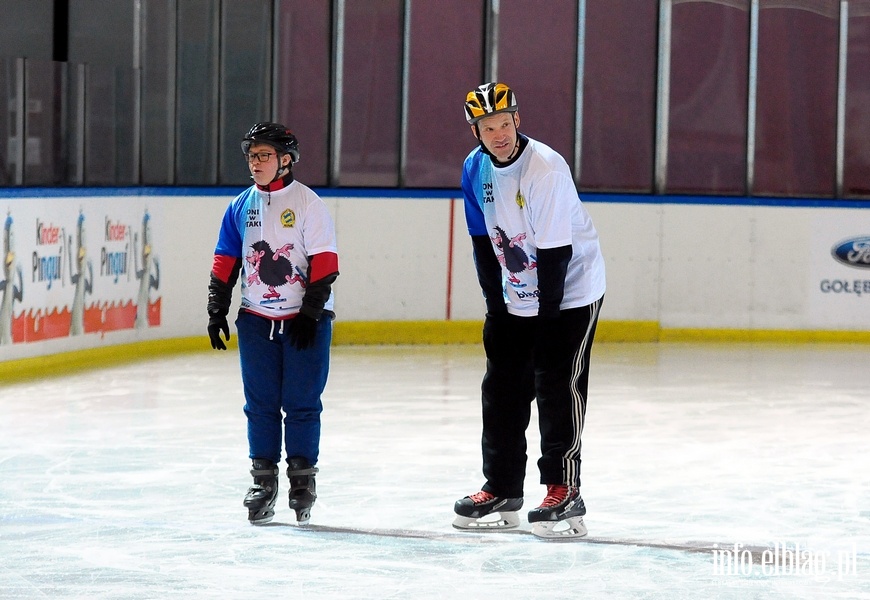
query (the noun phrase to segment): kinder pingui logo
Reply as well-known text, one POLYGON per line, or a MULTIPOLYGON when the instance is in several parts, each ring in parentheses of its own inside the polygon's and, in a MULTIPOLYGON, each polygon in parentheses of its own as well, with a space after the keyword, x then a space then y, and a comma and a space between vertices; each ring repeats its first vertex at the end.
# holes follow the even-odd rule
POLYGON ((870 236, 858 236, 843 240, 835 244, 831 250, 832 257, 838 262, 851 267, 866 269, 870 269, 870 236))

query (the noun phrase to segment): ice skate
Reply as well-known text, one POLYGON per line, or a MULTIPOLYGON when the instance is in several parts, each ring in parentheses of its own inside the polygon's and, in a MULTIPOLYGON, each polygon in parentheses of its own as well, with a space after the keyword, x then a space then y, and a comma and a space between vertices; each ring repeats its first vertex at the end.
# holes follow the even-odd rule
POLYGON ((297 525, 307 525, 310 519, 310 510, 316 499, 315 475, 319 470, 311 465, 305 458, 294 457, 289 459, 289 465, 287 471, 287 475, 290 480, 289 503, 290 508, 296 511, 297 525))
POLYGON ((532 527, 532 533, 539 537, 547 539, 566 539, 586 536, 587 531, 582 518, 586 513, 585 505, 577 487, 562 485, 547 485, 547 495, 540 506, 530 511, 527 518, 532 527))
POLYGON ((481 491, 456 501, 454 508, 456 515, 453 524, 456 529, 471 530, 495 530, 516 528, 519 524, 519 519, 517 512, 523 505, 523 498, 507 498, 497 497, 486 491, 481 491))
POLYGON ((248 508, 248 518, 251 524, 258 525, 269 523, 274 515, 274 506, 277 498, 279 469, 274 463, 268 460, 254 459, 250 473, 254 480, 254 485, 250 487, 243 501, 244 506, 248 508))

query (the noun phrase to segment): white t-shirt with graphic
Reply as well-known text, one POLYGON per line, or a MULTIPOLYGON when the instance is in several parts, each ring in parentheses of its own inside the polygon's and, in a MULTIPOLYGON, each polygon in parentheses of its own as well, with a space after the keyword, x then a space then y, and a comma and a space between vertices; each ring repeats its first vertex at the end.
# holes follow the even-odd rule
MULTIPOLYGON (((325 252, 338 253, 333 221, 326 206, 317 194, 303 184, 293 181, 286 187, 270 192, 260 190, 255 186, 248 188, 231 203, 224 216, 215 254, 242 257, 242 267, 240 275, 242 290, 242 307, 249 311, 274 319, 280 319, 299 312, 308 281, 309 257, 325 252)), ((323 309, 333 311, 333 295, 331 294, 323 309)))
POLYGON ((467 225, 470 235, 488 235, 501 265, 505 300, 509 313, 521 316, 536 316, 538 308, 538 284, 536 264, 538 250, 571 245, 573 254, 568 266, 561 309, 575 308, 587 305, 601 298, 605 292, 605 269, 597 232, 590 216, 580 200, 569 168, 562 156, 546 145, 530 138, 527 145, 515 162, 505 167, 496 167, 489 156, 478 147, 465 160, 462 181, 467 225))

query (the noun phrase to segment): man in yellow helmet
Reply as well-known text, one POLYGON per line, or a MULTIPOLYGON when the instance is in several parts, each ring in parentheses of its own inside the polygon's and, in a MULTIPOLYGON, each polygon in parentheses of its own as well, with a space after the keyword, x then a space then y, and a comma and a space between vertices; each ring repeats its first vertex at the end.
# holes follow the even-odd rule
POLYGON ((582 517, 587 512, 580 492, 581 437, 585 418, 591 349, 605 290, 605 270, 596 230, 577 193, 569 167, 563 157, 544 144, 519 133, 520 118, 515 93, 504 83, 492 82, 468 92, 465 104, 466 118, 479 144, 466 158, 462 175, 466 220, 473 245, 475 265, 487 308, 483 336, 487 364, 482 386, 483 429, 482 444, 484 484, 481 491, 456 501, 454 526, 461 529, 494 529, 518 527, 527 457, 525 432, 530 422, 532 399, 537 402, 541 440, 540 482, 548 488, 542 504, 527 514, 534 534, 546 538, 582 537, 587 532, 582 517))

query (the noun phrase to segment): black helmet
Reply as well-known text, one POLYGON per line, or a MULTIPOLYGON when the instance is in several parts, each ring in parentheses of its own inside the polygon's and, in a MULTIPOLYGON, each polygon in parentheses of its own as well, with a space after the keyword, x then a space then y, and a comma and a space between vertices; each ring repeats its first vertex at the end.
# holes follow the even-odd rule
POLYGON ((262 122, 253 125, 244 138, 241 144, 242 152, 247 155, 250 148, 254 143, 260 143, 267 144, 275 148, 279 151, 291 155, 292 163, 298 162, 300 158, 297 139, 290 129, 281 124, 269 122, 262 122))

